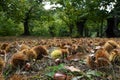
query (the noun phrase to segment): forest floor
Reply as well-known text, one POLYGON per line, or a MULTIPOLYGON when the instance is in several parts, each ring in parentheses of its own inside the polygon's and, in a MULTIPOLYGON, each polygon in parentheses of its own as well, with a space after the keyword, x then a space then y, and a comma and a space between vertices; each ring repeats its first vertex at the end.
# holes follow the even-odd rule
MULTIPOLYGON (((120 46, 120 39, 118 38, 54 38, 56 37, 52 38, 34 37, 0 37, 0 46, 5 43, 7 43, 12 46, 11 50, 7 53, 6 52, 7 61, 1 73, 1 77, 0 80, 120 80, 120 66, 111 64, 107 66, 105 66, 94 68, 94 67, 92 68, 88 65, 86 60, 89 55, 93 54, 97 53, 96 52, 99 48, 100 47, 104 46, 107 41, 112 40, 116 42, 118 46, 119 44, 120 46), (47 49, 48 55, 43 57, 41 60, 38 60, 30 62, 30 68, 26 69, 18 69, 15 71, 11 73, 10 62, 11 56, 17 52, 19 52, 18 45, 22 45, 20 44, 24 44, 30 47, 31 48, 39 45, 43 46, 47 49), (59 49, 61 49, 62 48, 67 48, 69 52, 68 54, 67 52, 67 57, 62 55, 60 56, 64 56, 57 59, 53 59, 51 56, 52 51, 59 49)), ((3 54, 0 54, 1 57, 4 58, 3 54)), ((120 59, 119 60, 120 62, 120 59)), ((93 64, 94 66, 94 63, 93 64)))

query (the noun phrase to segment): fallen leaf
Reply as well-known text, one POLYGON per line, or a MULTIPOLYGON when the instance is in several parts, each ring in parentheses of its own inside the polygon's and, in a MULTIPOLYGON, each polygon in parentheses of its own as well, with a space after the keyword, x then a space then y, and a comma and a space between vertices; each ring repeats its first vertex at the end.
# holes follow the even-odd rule
POLYGON ((71 71, 72 72, 80 72, 81 70, 77 68, 76 68, 73 66, 65 66, 65 69, 67 69, 71 71))

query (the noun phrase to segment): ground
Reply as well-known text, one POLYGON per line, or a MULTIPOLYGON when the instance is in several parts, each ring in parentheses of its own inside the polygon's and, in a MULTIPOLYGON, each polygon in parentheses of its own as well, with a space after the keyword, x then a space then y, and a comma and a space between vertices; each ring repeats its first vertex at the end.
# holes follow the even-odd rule
POLYGON ((96 47, 100 47, 104 45, 108 40, 114 40, 119 46, 120 44, 119 38, 67 38, 55 38, 57 37, 52 38, 34 37, 0 37, 0 43, 1 45, 4 43, 12 44, 13 46, 9 52, 7 54, 7 61, 1 75, 2 78, 3 76, 3 80, 5 79, 12 80, 119 80, 120 78, 120 67, 116 65, 117 66, 108 66, 92 69, 86 64, 86 57, 91 54, 95 54, 96 47), (20 46, 20 44, 24 44, 32 48, 32 47, 40 45, 46 47, 48 54, 49 55, 45 56, 40 60, 33 61, 29 62, 30 64, 30 69, 25 69, 27 70, 20 69, 15 71, 11 71, 10 65, 9 61, 10 61, 12 55, 19 51, 18 46, 19 45, 13 44, 17 42, 20 46), (66 48, 67 46, 69 53, 67 53, 67 57, 62 55, 63 56, 58 59, 52 59, 50 55, 52 51, 56 50, 57 49, 66 48), (62 74, 62 77, 58 79, 57 77, 56 79, 56 74, 60 75, 61 76, 62 74), (18 49, 17 51, 15 50, 18 49))

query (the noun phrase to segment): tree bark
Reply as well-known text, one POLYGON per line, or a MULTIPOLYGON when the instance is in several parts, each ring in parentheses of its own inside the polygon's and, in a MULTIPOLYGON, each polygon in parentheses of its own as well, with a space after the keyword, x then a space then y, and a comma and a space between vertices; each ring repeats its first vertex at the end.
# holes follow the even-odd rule
POLYGON ((73 29, 73 25, 71 24, 67 27, 69 27, 69 36, 72 36, 73 29))
POLYGON ((77 26, 77 31, 79 35, 79 37, 83 37, 84 25, 86 21, 86 19, 82 21, 79 21, 75 24, 77 24, 76 28, 77 26))
POLYGON ((56 36, 55 35, 55 27, 53 26, 49 26, 49 32, 52 37, 56 36))
POLYGON ((29 24, 28 26, 29 20, 28 22, 29 18, 26 18, 24 21, 24 31, 23 35, 30 35, 29 26, 29 24))
POLYGON ((117 20, 117 18, 112 17, 114 18, 109 18, 107 19, 107 23, 106 36, 110 38, 111 37, 119 37, 120 35, 120 33, 118 29, 119 20, 117 20))
POLYGON ((103 35, 103 20, 101 20, 100 32, 100 37, 104 36, 103 35))
POLYGON ((24 33, 22 35, 28 36, 29 34, 30 36, 29 25, 30 14, 34 6, 30 6, 32 7, 28 10, 29 11, 25 13, 25 16, 23 24, 24 24, 24 33))
POLYGON ((108 18, 107 21, 107 27, 106 32, 106 36, 110 38, 111 37, 115 37, 114 31, 115 25, 115 23, 114 18, 108 18))
POLYGON ((85 37, 89 37, 89 30, 90 29, 86 28, 84 30, 84 35, 85 37))

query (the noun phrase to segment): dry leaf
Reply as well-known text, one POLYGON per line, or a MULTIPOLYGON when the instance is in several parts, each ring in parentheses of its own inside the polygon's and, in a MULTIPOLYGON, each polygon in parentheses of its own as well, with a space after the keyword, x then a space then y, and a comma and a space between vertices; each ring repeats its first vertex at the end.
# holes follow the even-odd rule
POLYGON ((73 66, 66 66, 64 67, 72 72, 76 72, 74 71, 79 72, 81 71, 81 70, 77 68, 76 68, 73 66))

